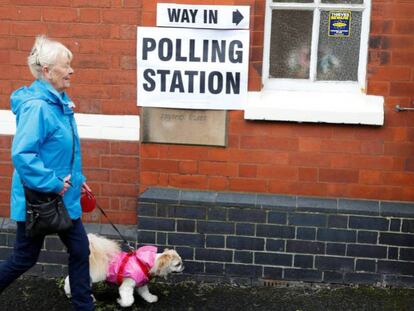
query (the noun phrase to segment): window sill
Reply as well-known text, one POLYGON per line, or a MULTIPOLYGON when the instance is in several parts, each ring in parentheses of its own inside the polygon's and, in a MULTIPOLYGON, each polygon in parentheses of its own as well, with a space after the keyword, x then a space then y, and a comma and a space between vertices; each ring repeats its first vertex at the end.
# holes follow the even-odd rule
POLYGON ((248 120, 291 121, 300 122, 334 123, 339 124, 358 124, 382 126, 384 123, 384 98, 381 96, 373 96, 360 93, 319 92, 303 91, 286 91, 267 90, 260 92, 248 92, 248 103, 245 108, 244 118, 248 120))

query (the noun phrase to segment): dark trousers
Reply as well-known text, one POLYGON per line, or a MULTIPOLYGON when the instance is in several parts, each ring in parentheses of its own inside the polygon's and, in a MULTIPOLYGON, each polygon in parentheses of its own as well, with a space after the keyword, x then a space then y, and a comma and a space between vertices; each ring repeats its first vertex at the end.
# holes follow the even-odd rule
MULTIPOLYGON (((89 242, 84 228, 81 219, 73 220, 73 225, 69 231, 58 234, 61 240, 67 248, 69 256, 69 261, 68 266, 72 299, 72 303, 74 310, 94 310, 94 304, 92 298, 92 292, 90 283, 89 268, 89 242)), ((25 222, 17 222, 17 226, 16 239, 13 252, 8 259, 0 264, 0 293, 17 278, 29 269, 36 264, 44 241, 44 236, 40 237, 30 238, 25 235, 25 222)))

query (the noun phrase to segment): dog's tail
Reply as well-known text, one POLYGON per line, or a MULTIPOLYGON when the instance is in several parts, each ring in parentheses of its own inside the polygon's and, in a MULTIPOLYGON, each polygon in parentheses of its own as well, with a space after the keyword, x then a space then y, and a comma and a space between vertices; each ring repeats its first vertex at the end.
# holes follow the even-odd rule
POLYGON ((88 234, 90 254, 89 258, 90 264, 90 274, 93 282, 102 281, 106 279, 106 275, 108 266, 113 256, 117 255, 121 251, 120 247, 118 243, 112 240, 99 236, 90 233, 88 234))

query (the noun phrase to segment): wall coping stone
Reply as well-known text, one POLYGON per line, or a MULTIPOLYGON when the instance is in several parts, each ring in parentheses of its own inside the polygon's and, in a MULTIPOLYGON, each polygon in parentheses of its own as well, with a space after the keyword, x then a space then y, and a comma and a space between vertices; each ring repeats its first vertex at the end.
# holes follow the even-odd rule
MULTIPOLYGON (((113 227, 109 224, 84 223, 84 226, 87 233, 92 233, 115 238, 120 238, 118 234, 113 227)), ((121 233, 127 240, 136 241, 137 237, 137 225, 124 225, 116 224, 116 226, 121 233)), ((16 231, 16 223, 15 221, 5 217, 0 217, 0 231, 16 231)))
POLYGON ((177 204, 191 204, 229 206, 242 207, 249 207, 267 209, 277 209, 287 211, 320 212, 338 214, 353 214, 388 217, 397 217, 414 218, 414 202, 372 200, 343 198, 332 198, 305 196, 277 195, 256 193, 221 192, 193 190, 185 190, 170 188, 166 188, 150 187, 140 195, 139 202, 161 202, 177 204))

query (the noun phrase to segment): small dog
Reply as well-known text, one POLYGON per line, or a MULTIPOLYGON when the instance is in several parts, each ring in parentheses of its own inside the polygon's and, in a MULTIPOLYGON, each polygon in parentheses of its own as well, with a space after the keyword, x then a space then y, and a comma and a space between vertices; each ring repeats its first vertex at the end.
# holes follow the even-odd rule
MULTIPOLYGON (((89 259, 90 265, 90 275, 92 283, 105 281, 118 284, 120 297, 117 301, 121 307, 130 307, 134 302, 134 288, 137 288, 138 293, 146 302, 153 303, 158 301, 158 297, 150 293, 147 284, 152 276, 161 276, 165 277, 169 274, 175 272, 181 272, 185 269, 181 258, 175 250, 165 249, 163 253, 157 253, 157 248, 153 246, 144 246, 133 252, 128 253, 122 252, 118 243, 112 240, 93 234, 88 234, 90 253, 89 259)), ((69 281, 69 276, 66 276, 64 288, 67 297, 71 296, 69 281)))

